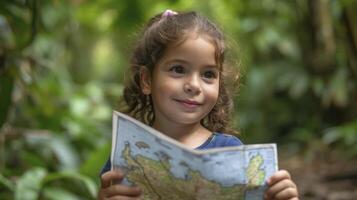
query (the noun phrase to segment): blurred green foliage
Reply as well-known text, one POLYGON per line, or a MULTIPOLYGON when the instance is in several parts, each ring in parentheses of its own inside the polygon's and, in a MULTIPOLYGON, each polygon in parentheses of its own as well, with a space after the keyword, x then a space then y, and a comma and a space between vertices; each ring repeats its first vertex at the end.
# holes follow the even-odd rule
POLYGON ((168 8, 176 10, 196 10, 217 22, 227 34, 228 45, 233 49, 228 56, 239 60, 242 76, 239 95, 236 101, 235 124, 245 143, 274 142, 288 145, 291 152, 309 149, 316 144, 324 145, 330 151, 347 149, 345 155, 349 158, 357 156, 357 83, 357 17, 353 10, 357 8, 356 1, 324 1, 302 0, 298 1, 266 0, 235 1, 231 0, 194 1, 182 0, 158 1, 140 0, 96 0, 92 1, 76 0, 50 0, 46 1, 32 0, 1 0, 0 5, 0 193, 0 199, 94 199, 97 191, 99 171, 110 154, 111 114, 120 96, 129 54, 137 31, 145 21, 155 14, 168 8))

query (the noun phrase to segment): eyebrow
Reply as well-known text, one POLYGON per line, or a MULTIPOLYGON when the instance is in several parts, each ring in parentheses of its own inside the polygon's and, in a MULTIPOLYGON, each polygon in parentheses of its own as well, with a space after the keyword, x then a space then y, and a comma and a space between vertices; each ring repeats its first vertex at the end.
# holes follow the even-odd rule
MULTIPOLYGON (((163 63, 166 64, 164 65, 174 62, 178 62, 180 63, 191 64, 185 60, 181 59, 172 59, 170 60, 169 60, 163 63)), ((217 68, 218 70, 218 65, 214 64, 210 65, 212 64, 205 64, 204 66, 207 68, 217 68)))

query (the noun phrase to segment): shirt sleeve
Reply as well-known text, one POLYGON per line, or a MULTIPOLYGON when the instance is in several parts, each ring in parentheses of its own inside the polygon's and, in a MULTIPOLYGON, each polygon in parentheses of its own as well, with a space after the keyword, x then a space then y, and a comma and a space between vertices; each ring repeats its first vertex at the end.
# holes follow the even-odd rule
POLYGON ((224 134, 226 138, 224 146, 239 146, 244 144, 236 137, 231 135, 228 135, 224 134))

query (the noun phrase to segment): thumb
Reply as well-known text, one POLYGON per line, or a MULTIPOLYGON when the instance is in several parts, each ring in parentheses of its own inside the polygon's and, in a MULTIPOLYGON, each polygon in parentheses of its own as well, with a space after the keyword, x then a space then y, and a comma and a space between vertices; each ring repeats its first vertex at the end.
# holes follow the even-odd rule
POLYGON ((119 182, 123 179, 124 175, 121 170, 113 170, 105 173, 101 176, 101 186, 102 188, 106 188, 110 186, 112 182, 119 182))

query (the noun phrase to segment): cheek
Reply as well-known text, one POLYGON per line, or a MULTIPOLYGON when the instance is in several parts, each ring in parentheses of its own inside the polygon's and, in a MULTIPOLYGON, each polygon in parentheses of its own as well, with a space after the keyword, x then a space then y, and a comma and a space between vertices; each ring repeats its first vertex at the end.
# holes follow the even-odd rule
POLYGON ((217 101, 219 93, 219 89, 218 85, 216 86, 211 86, 207 87, 205 91, 206 91, 206 95, 207 99, 210 99, 208 100, 215 103, 217 101))
POLYGON ((179 86, 172 81, 164 81, 163 84, 157 84, 154 86, 154 90, 153 93, 154 93, 160 98, 170 96, 176 92, 179 86))

